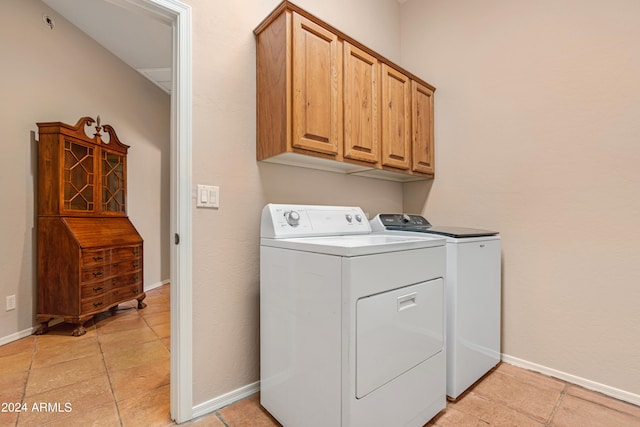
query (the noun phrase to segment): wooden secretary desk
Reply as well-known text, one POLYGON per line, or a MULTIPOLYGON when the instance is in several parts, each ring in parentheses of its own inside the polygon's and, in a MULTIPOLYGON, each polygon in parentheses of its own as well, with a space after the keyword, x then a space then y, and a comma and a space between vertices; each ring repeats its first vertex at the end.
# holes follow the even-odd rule
POLYGON ((83 117, 73 126, 59 122, 39 123, 37 206, 38 217, 37 230, 37 321, 42 324, 34 334, 47 333, 49 321, 57 317, 76 325, 73 336, 85 335, 84 323, 98 313, 108 310, 115 312, 119 303, 137 298, 139 309, 145 308, 143 286, 143 240, 126 214, 126 159, 128 147, 119 140, 113 128, 108 125, 101 126, 99 115, 96 122, 92 117, 83 117), (103 142, 101 130, 108 134, 108 140, 103 142))

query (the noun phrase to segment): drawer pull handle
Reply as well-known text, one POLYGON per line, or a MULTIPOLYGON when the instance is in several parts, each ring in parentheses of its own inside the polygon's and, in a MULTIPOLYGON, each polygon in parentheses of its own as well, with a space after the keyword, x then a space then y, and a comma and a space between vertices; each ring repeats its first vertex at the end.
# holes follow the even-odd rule
POLYGON ((132 266, 134 267, 132 268, 137 268, 139 267, 139 263, 135 262, 134 262, 132 266))
POLYGON ((134 295, 138 294, 138 288, 134 288, 133 290, 132 288, 132 292, 134 295))
POLYGON ((94 277, 99 277, 103 275, 105 273, 102 271, 98 271, 100 272, 95 272, 93 273, 94 277))
POLYGON ((95 261, 102 261, 103 259, 103 257, 101 256, 94 256, 93 259, 95 261))
POLYGON ((417 305, 417 293, 415 292, 413 293, 401 296, 397 298, 397 311, 399 312, 408 309, 417 305))
POLYGON ((99 292, 103 290, 103 287, 93 287, 94 292, 99 292))
POLYGON ((103 303, 102 301, 98 302, 93 303, 94 308, 95 307, 98 307, 104 304, 103 303))
POLYGON ((139 248, 134 248, 133 250, 133 254, 136 255, 140 254, 139 253, 139 248))
POLYGON ((114 290, 116 291, 113 291, 114 296, 115 295, 119 295, 119 291, 118 290, 114 290))
POLYGON ((138 281, 140 277, 138 276, 140 275, 135 275, 134 278, 135 281, 138 281))
POLYGON ((115 279, 112 279, 112 283, 114 286, 117 282, 117 279, 113 278, 115 279))

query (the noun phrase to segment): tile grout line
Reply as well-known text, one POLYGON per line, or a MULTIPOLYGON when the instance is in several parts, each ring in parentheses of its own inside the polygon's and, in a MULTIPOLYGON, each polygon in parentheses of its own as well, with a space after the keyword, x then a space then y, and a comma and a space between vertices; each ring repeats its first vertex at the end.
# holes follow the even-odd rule
POLYGON ((217 410, 214 412, 216 416, 221 422, 224 426, 225 427, 229 427, 229 426, 223 418, 219 410, 217 410))
MULTIPOLYGON (((598 407, 610 410, 618 413, 624 415, 640 420, 640 417, 634 415, 630 413, 607 405, 603 403, 597 402, 584 397, 568 394, 573 398, 580 400, 589 404, 598 406, 598 407)), ((634 406, 640 407, 636 405, 629 403, 625 401, 619 400, 605 395, 604 397, 612 399, 616 401, 634 406)), ((593 391, 597 394, 598 392, 593 391)), ((590 391, 592 390, 586 389, 590 391)))
POLYGON ((552 422, 566 394, 569 387, 569 383, 562 381, 564 382, 564 386, 552 410, 550 415, 545 423, 545 426, 552 426, 552 422))
POLYGON ((161 340, 162 339, 151 325, 150 325, 145 317, 146 316, 141 315, 140 313, 140 309, 137 308, 137 306, 134 308, 139 316, 144 321, 147 326, 154 334, 158 340, 161 340))
MULTIPOLYGON (((32 353, 31 358, 27 372, 27 377, 25 381, 21 399, 21 403, 26 404, 26 392, 30 376, 31 378, 31 372, 35 356, 37 349, 37 342, 39 337, 36 334, 35 337, 32 349, 31 350, 32 353)), ((15 425, 16 427, 18 426, 22 412, 19 412, 17 418, 16 416, 15 425)))
POLYGON ((123 427, 123 423, 121 414, 118 402, 116 398, 111 377, 110 372, 107 366, 102 345, 100 338, 100 334, 98 332, 96 326, 96 336, 100 350, 100 352, 105 370, 107 378, 111 392, 112 397, 115 404, 119 422, 121 427, 123 427))
MULTIPOLYGON (((77 358, 70 359, 40 368, 34 368, 33 363, 37 352, 38 344, 39 339, 40 341, 40 336, 36 336, 36 339, 34 343, 34 349, 32 355, 32 360, 28 372, 27 380, 25 384, 25 389, 23 395, 23 402, 26 398, 26 390, 28 387, 29 380, 31 377, 33 369, 46 369, 53 366, 70 361, 75 360, 81 359, 87 357, 92 357, 91 355, 87 355, 77 358)), ((43 392, 41 391, 37 392, 32 396, 37 396, 40 394, 56 390, 63 387, 55 387, 50 389, 43 392)), ((57 423, 61 419, 57 419, 46 422, 43 426, 44 427, 53 423, 57 423)), ((67 419, 72 417, 73 415, 70 413, 62 417, 62 419, 67 419)), ((99 377, 99 375, 95 375, 88 378, 95 378, 99 377)), ((17 419, 16 421, 16 427, 20 424, 17 419)), ((99 346, 99 342, 96 335, 96 340, 99 346)))
MULTIPOLYGON (((529 419, 545 426, 548 426, 548 422, 544 419, 528 412, 524 412, 521 408, 516 406, 512 406, 512 402, 500 402, 486 396, 480 394, 476 393, 474 394, 488 402, 498 405, 515 412, 529 419)), ((491 374, 498 374, 507 377, 515 379, 517 376, 510 373, 498 371, 495 367, 491 374)), ((567 383, 561 380, 557 380, 564 384, 563 387, 563 391, 561 391, 561 396, 564 391, 567 387, 567 383)), ((533 384, 528 384, 532 387, 539 389, 543 389, 546 387, 541 387, 537 385, 533 384)), ((553 409, 551 414, 555 413, 555 404, 553 409)), ((556 401, 556 405, 558 404, 556 401)))

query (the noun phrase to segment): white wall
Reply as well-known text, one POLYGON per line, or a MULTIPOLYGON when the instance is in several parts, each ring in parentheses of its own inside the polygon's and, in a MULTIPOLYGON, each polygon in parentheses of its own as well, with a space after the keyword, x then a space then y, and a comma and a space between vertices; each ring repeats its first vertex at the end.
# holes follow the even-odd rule
POLYGON ((622 391, 625 398, 640 402, 640 263, 637 244, 640 239, 640 119, 640 3, 633 0, 599 1, 595 0, 539 1, 409 0, 402 8, 402 62, 438 88, 435 96, 436 178, 432 185, 422 183, 405 185, 405 209, 423 213, 437 224, 463 225, 500 230, 503 241, 503 354, 596 383, 609 392, 622 391))
MULTIPOLYGON (((193 278, 194 404, 199 404, 259 380, 259 221, 262 208, 267 202, 277 202, 358 205, 372 213, 382 210, 396 211, 402 207, 402 184, 280 165, 256 162, 255 43, 253 29, 278 5, 278 1, 241 0, 230 2, 212 2, 208 0, 188 0, 193 9, 193 86, 194 92, 193 119, 193 183, 220 185, 220 210, 193 209, 193 278)), ((307 0, 295 3, 393 60, 399 55, 399 4, 394 0, 334 0, 322 2, 307 0)))
POLYGON ((121 141, 130 146, 128 160, 128 215, 144 239, 145 287, 169 279, 168 249, 169 239, 169 96, 105 50, 38 0, 4 0, 0 17, 0 58, 2 58, 0 120, 2 135, 0 162, 0 186, 2 190, 2 220, 0 226, 0 342, 6 342, 30 331, 35 322, 36 263, 35 259, 36 217, 34 198, 37 168, 37 122, 60 121, 74 125, 80 117, 101 115, 102 123, 112 125, 121 141), (4 303, 6 295, 17 295, 17 309, 6 312, 4 303), (52 31, 46 26, 41 16, 45 13, 53 17, 57 25, 52 31))

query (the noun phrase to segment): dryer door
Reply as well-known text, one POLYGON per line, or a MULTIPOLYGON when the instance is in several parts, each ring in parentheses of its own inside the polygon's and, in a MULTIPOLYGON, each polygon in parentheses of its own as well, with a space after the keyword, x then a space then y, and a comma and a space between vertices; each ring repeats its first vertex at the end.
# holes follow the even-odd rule
POLYGON ((356 397, 361 398, 406 372, 444 349, 444 286, 442 278, 429 281, 362 298, 357 301, 356 308, 356 397))

